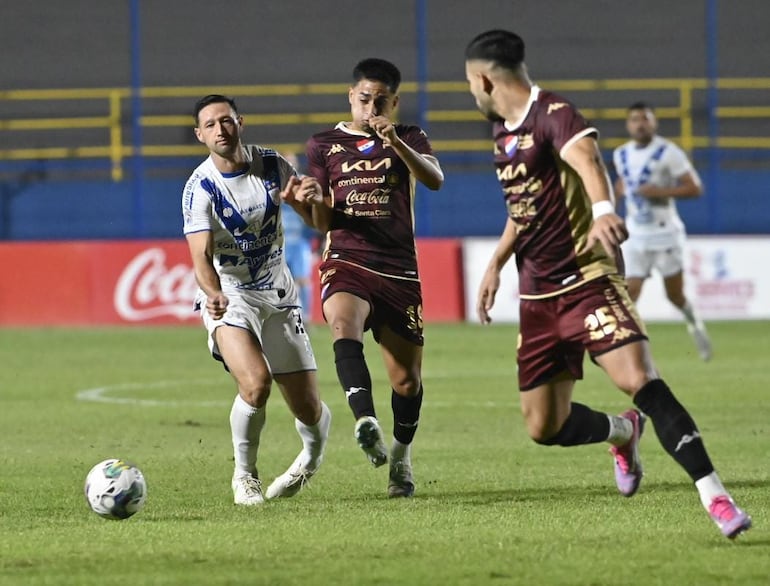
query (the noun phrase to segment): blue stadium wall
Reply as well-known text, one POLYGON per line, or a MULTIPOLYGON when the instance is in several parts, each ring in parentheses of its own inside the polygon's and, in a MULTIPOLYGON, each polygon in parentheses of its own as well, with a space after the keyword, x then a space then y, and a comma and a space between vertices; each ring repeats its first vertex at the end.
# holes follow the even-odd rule
MULTIPOLYGON (((184 179, 156 179, 143 181, 141 213, 136 210, 132 183, 128 182, 43 182, 27 187, 18 197, 8 196, 0 207, 1 238, 15 240, 93 239, 152 238, 182 238, 180 203, 184 179)), ((422 188, 415 205, 418 236, 472 236, 499 235, 505 220, 505 211, 493 171, 465 173, 449 170, 442 191, 432 192, 422 188)), ((718 193, 712 188, 700 199, 679 202, 680 212, 691 234, 770 234, 770 171, 729 170, 720 172, 718 193)))
MULTIPOLYGON (((770 4, 765 0, 681 0, 649 0, 642 5, 600 0, 567 3, 562 0, 479 0, 468 4, 435 0, 394 0, 374 6, 357 0, 264 2, 217 3, 206 0, 124 1, 80 0, 39 0, 4 4, 0 28, 0 90, 129 87, 136 84, 147 87, 295 83, 338 83, 347 81, 351 67, 360 58, 377 55, 398 63, 406 80, 428 79, 442 81, 464 79, 463 48, 470 38, 485 29, 503 27, 520 32, 528 44, 527 62, 534 80, 649 78, 770 77, 770 4)), ((180 237, 179 199, 191 163, 173 174, 146 175, 140 182, 56 181, 53 173, 21 183, 13 172, 0 175, 0 239, 34 239, 180 237)), ((770 234, 770 155, 766 152, 753 161, 719 165, 714 174, 713 154, 701 153, 696 162, 707 186, 704 198, 679 204, 690 233, 770 234)), ((416 205, 418 234, 425 236, 490 235, 500 233, 504 212, 492 169, 477 161, 472 165, 446 164, 447 182, 441 193, 421 192, 416 205)), ((403 120, 417 120, 419 104, 404 99, 403 120)), ((0 128, 0 148, 15 148, 7 143, 0 128)), ((703 120, 706 104, 695 104, 703 120)), ((8 116, 24 117, 23 109, 8 116)), ((760 95, 757 105, 768 104, 760 95)))

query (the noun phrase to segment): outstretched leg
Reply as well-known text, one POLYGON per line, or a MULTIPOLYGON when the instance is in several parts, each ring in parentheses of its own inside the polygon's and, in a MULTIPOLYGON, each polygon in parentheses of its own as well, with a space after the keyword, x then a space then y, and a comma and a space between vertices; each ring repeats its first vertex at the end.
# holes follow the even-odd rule
POLYGON ((336 368, 339 381, 346 395, 348 403, 356 421, 354 435, 359 446, 363 450, 371 464, 376 467, 383 465, 387 460, 387 450, 382 439, 382 432, 376 417, 372 393, 371 377, 364 355, 363 335, 365 323, 370 311, 369 302, 359 297, 343 291, 333 294, 324 301, 323 310, 332 333, 336 368))
POLYGON ((664 449, 686 472, 694 482, 704 507, 726 536, 732 538, 751 527, 750 517, 736 506, 721 482, 708 455, 696 424, 685 408, 675 397, 667 385, 659 376, 652 363, 647 341, 640 341, 620 347, 597 358, 598 362, 608 373, 617 386, 632 396, 634 404, 652 421, 657 436, 664 449))

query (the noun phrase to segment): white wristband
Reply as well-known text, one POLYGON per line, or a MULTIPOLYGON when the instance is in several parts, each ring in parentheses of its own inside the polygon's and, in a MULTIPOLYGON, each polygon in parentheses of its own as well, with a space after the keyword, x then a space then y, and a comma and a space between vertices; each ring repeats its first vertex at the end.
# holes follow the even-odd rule
POLYGON ((604 215, 611 214, 615 214, 615 208, 612 202, 607 200, 603 200, 592 204, 592 214, 594 220, 604 215))

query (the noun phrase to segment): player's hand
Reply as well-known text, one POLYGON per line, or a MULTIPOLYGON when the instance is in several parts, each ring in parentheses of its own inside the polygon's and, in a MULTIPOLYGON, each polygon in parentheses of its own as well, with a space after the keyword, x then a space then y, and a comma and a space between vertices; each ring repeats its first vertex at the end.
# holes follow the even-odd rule
POLYGON ((207 296, 206 309, 211 317, 215 320, 220 320, 226 312, 229 300, 224 293, 220 292, 213 295, 207 296))
POLYGON ((616 214, 612 213, 608 213, 596 218, 588 234, 586 246, 580 253, 586 252, 592 248, 598 242, 603 246, 608 255, 612 258, 616 258, 616 252, 620 244, 628 238, 628 233, 624 222, 622 218, 616 214))
POLYGON ((284 189, 280 192, 280 196, 282 200, 288 203, 292 203, 296 201, 296 193, 302 181, 295 175, 290 176, 284 189))
POLYGON ((371 129, 382 139, 384 146, 391 147, 400 140, 396 132, 395 126, 393 124, 387 117, 378 115, 370 118, 368 123, 371 129))
POLYGON ((291 175, 286 186, 280 195, 283 201, 290 204, 306 204, 317 205, 323 202, 323 196, 320 184, 314 177, 304 176, 301 179, 291 175))
POLYGON ((314 177, 308 176, 304 176, 301 180, 295 195, 297 201, 303 203, 308 203, 312 205, 318 205, 324 203, 322 189, 320 183, 314 177))
POLYGON ((488 324, 492 321, 489 313, 495 302, 496 294, 500 286, 500 277, 499 272, 488 269, 483 276, 479 289, 477 300, 477 314, 482 324, 488 324))

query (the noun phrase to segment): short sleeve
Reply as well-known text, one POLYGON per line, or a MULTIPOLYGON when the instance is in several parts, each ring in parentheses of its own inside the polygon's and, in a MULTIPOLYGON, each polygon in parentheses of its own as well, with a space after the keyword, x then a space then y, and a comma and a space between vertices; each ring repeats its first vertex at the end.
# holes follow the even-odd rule
POLYGON ((672 178, 678 178, 694 170, 690 161, 682 149, 674 143, 669 143, 665 156, 672 178))
POLYGON ((281 188, 285 187, 288 181, 291 176, 299 176, 298 170, 294 166, 293 164, 282 155, 278 153, 279 172, 280 176, 281 184, 281 188))
POLYGON ((405 126, 401 134, 399 134, 402 141, 403 141, 418 153, 425 155, 432 155, 434 154, 426 133, 420 128, 416 126, 405 126))
POLYGON ((569 148, 573 144, 585 136, 593 136, 598 139, 598 130, 590 125, 581 114, 571 103, 556 96, 552 96, 546 102, 540 115, 545 119, 539 126, 544 134, 542 138, 551 143, 556 151, 562 156, 569 148))
POLYGON ((213 228, 213 220, 211 210, 211 201, 209 193, 205 188, 205 184, 208 180, 195 175, 188 180, 185 187, 182 200, 183 230, 184 234, 188 234, 203 231, 211 231, 213 228))
POLYGON ((306 142, 306 153, 308 168, 308 174, 318 180, 323 190, 324 196, 330 195, 329 176, 326 166, 326 161, 318 143, 313 136, 306 142))

